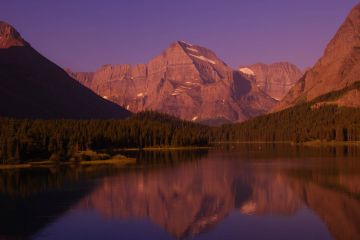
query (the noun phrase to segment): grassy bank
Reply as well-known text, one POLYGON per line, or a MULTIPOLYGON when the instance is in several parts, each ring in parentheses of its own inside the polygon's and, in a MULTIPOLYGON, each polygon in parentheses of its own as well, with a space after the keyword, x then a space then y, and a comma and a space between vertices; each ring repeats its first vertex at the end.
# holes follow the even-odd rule
POLYGON ((0 164, 0 170, 6 170, 17 169, 30 168, 33 166, 30 164, 0 164))
POLYGON ((124 159, 120 159, 98 160, 90 161, 68 162, 56 163, 49 161, 47 161, 22 164, 0 164, 0 170, 22 169, 29 168, 45 168, 57 166, 63 166, 84 165, 118 165, 116 166, 122 165, 120 166, 125 165, 132 164, 136 163, 136 159, 132 158, 122 158, 124 159))
POLYGON ((89 150, 85 151, 81 151, 74 154, 70 159, 64 160, 57 156, 52 156, 50 159, 42 161, 32 161, 24 163, 6 164, 0 164, 0 170, 16 169, 25 168, 37 168, 59 166, 85 165, 124 165, 136 163, 136 159, 127 157, 119 154, 112 156, 108 154, 104 153, 99 153, 89 150))

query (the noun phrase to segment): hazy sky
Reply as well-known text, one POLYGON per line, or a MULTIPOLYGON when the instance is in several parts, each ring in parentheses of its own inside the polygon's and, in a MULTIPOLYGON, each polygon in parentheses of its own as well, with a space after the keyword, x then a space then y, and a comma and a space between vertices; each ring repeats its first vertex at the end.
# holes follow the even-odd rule
POLYGON ((360 1, 352 0, 1 0, 0 19, 8 22, 16 27, 27 41, 42 54, 61 66, 83 71, 96 69, 103 64, 145 63, 163 51, 172 41, 183 40, 212 49, 221 58, 232 67, 259 62, 291 61, 303 68, 313 65, 322 54, 325 47, 353 6, 360 1))

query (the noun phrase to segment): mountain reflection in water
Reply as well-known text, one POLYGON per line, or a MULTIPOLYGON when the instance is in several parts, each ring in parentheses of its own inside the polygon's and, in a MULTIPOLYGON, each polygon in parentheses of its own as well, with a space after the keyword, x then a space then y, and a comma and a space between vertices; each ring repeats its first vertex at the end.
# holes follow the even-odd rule
MULTIPOLYGON (((117 237, 124 239, 232 239, 241 237, 255 239, 360 239, 360 162, 355 158, 347 156, 341 157, 336 150, 321 150, 322 154, 308 150, 290 148, 286 151, 274 151, 273 147, 259 145, 242 148, 230 148, 196 152, 192 151, 152 152, 132 152, 140 158, 139 165, 104 174, 95 178, 83 178, 75 183, 67 183, 55 191, 53 185, 42 192, 44 204, 56 206, 70 195, 74 195, 71 189, 80 189, 66 208, 59 211, 48 210, 47 215, 52 217, 31 231, 24 233, 15 233, 4 230, 4 220, 0 226, 0 234, 5 238, 15 238, 21 236, 43 239, 77 239, 82 238, 95 239, 100 236, 117 237), (57 200, 46 196, 59 192, 57 200), (46 199, 52 200, 45 203, 46 199)), ((2 199, 11 198, 18 205, 20 197, 8 192, 2 192, 0 203, 5 202, 9 205, 11 201, 2 199)), ((34 202, 39 193, 21 196, 24 200, 34 202)), ((31 216, 22 216, 20 211, 13 218, 27 218, 31 222, 31 216)), ((0 175, 3 184, 6 173, 0 175)))

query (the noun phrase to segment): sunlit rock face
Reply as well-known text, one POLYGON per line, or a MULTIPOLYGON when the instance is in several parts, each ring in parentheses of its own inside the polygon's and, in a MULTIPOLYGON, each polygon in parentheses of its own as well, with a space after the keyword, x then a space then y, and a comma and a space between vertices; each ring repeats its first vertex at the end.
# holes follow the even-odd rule
POLYGON ((92 79, 88 81, 83 81, 83 75, 77 76, 73 73, 75 78, 101 96, 105 96, 112 101, 134 112, 151 109, 170 114, 187 120, 200 121, 211 119, 224 119, 232 121, 243 121, 247 119, 264 113, 275 105, 276 101, 258 88, 247 75, 238 71, 234 71, 222 61, 210 50, 200 46, 190 44, 182 41, 178 41, 170 45, 164 52, 147 63, 133 66, 129 65, 105 65, 95 72, 92 79))
POLYGON ((260 89, 273 98, 277 100, 281 100, 295 84, 299 80, 303 74, 301 70, 295 65, 287 62, 278 62, 280 63, 267 64, 259 63, 247 66, 240 67, 238 70, 251 77, 251 79, 260 89))
MULTIPOLYGON (((327 46, 323 55, 313 68, 306 72, 305 76, 293 87, 281 102, 274 110, 281 110, 299 103, 312 100, 317 97, 330 92, 342 89, 360 80, 360 10, 360 4, 358 4, 351 12, 334 37, 327 46)), ((349 98, 340 103, 342 105, 349 106, 353 105, 354 100, 356 106, 360 106, 359 98, 354 97, 351 101, 349 98)), ((355 90, 355 96, 359 95, 359 90, 355 90)))
POLYGON ((184 238, 197 235, 212 228, 233 211, 239 211, 243 214, 257 214, 290 215, 295 213, 302 205, 298 195, 291 188, 286 179, 279 172, 271 173, 261 170, 257 171, 254 169, 230 163, 213 160, 205 160, 194 163, 182 164, 176 168, 148 171, 136 171, 114 177, 107 178, 88 196, 78 206, 82 208, 93 208, 100 212, 103 216, 111 218, 148 218, 162 227, 176 238, 184 238))
POLYGON ((13 27, 7 23, 2 21, 0 21, 0 48, 7 48, 17 46, 29 46, 29 45, 13 27))

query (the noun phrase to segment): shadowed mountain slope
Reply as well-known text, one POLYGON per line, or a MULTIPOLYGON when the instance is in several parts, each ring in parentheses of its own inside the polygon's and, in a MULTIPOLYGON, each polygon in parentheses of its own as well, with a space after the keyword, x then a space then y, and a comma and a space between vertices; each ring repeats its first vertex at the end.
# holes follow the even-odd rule
POLYGON ((28 44, 13 27, 4 22, 0 22, 0 116, 27 118, 63 118, 86 119, 124 118, 130 116, 130 112, 98 96, 90 90, 86 88, 73 79, 69 77, 67 73, 59 67, 41 55, 28 44))

